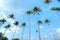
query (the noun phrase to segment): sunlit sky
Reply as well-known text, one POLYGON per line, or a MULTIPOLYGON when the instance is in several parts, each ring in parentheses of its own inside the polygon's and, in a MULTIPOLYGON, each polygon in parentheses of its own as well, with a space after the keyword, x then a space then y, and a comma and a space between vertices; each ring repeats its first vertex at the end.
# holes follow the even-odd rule
MULTIPOLYGON (((31 20, 30 20, 31 22, 30 22, 31 24, 30 24, 30 27, 31 27, 31 37, 32 37, 32 40, 38 40, 38 33, 36 33, 36 30, 37 30, 37 26, 39 26, 37 25, 37 21, 40 19, 41 20, 44 22, 44 20, 47 18, 47 19, 50 19, 50 25, 49 26, 47 24, 44 23, 40 26, 40 30, 41 30, 41 38, 42 38, 42 40, 53 40, 54 38, 51 35, 53 33, 56 38, 59 39, 60 36, 60 22, 59 21, 60 21, 60 11, 52 11, 52 10, 50 10, 51 7, 60 7, 60 4, 59 4, 60 2, 58 2, 57 0, 52 0, 52 2, 48 4, 44 4, 44 0, 0 0, 0 19, 3 18, 7 19, 8 22, 5 25, 8 24, 11 21, 11 24, 12 26, 11 26, 11 31, 7 30, 6 35, 5 36, 7 36, 9 38, 9 40, 11 40, 12 39, 12 37, 15 30, 16 30, 16 34, 15 34, 15 37, 19 38, 20 40, 21 36, 23 36, 21 35, 22 34, 22 27, 20 27, 18 26, 18 28, 16 29, 16 27, 12 24, 13 22, 16 21, 16 20, 19 21, 20 24, 24 22, 26 22, 27 25, 26 25, 26 27, 25 27, 24 38, 23 38, 24 40, 28 40, 28 32, 29 30, 28 30, 28 23, 29 23, 28 18, 29 18, 29 16, 28 15, 26 15, 26 11, 29 10, 33 9, 34 7, 37 6, 41 8, 42 12, 40 12, 40 16, 36 14, 36 15, 32 15, 30 17, 31 20), (7 18, 9 14, 13 13, 15 17, 15 20, 13 20, 12 19, 10 20, 7 18), (51 27, 52 31, 49 31, 51 27), (36 16, 38 16, 38 18, 36 16), (11 20, 12 20, 12 21, 11 20)), ((5 28, 3 28, 4 25, 0 28, 0 32, 4 32, 5 28)))

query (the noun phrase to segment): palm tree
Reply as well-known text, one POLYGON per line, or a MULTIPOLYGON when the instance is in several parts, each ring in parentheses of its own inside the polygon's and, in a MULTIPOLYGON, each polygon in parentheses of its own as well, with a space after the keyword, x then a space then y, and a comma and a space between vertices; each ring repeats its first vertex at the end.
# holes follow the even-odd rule
POLYGON ((33 8, 33 13, 36 14, 40 15, 39 12, 41 12, 41 9, 36 6, 33 8))
POLYGON ((14 40, 20 40, 17 38, 13 38, 15 39, 11 39, 14 40))
POLYGON ((6 21, 4 18, 2 19, 0 19, 0 23, 3 23, 3 25, 6 21))
POLYGON ((51 10, 55 10, 60 11, 60 7, 51 7, 51 10))
POLYGON ((22 31, 22 35, 21 40, 23 40, 24 30, 24 28, 26 25, 25 21, 24 23, 22 23, 23 30, 22 31))
POLYGON ((40 20, 38 20, 38 29, 39 30, 35 31, 39 33, 39 37, 38 35, 39 40, 41 40, 40 30, 40 26, 42 23, 42 21, 40 20))
MULTIPOLYGON (((17 30, 17 25, 18 27, 19 23, 20 22, 16 21, 13 23, 16 27, 17 30)), ((16 30, 15 31, 13 35, 13 39, 16 32, 16 30)))
POLYGON ((45 5, 46 4, 51 2, 51 0, 44 0, 45 5))
POLYGON ((49 19, 45 19, 45 23, 49 25, 50 20, 49 19))
POLYGON ((15 15, 11 14, 10 13, 9 18, 13 18, 14 20, 14 16, 15 15))
POLYGON ((3 27, 7 29, 5 30, 3 35, 5 35, 6 31, 10 28, 11 25, 9 24, 5 26, 6 27, 3 27))
MULTIPOLYGON (((45 19, 45 23, 49 25, 47 26, 49 26, 50 20, 49 19, 45 19)), ((53 36, 54 40, 56 40, 56 39, 53 33, 52 34, 52 38, 53 36)), ((50 29, 50 33, 52 30, 53 29, 50 29)), ((49 28, 50 28, 51 27, 49 27, 49 28)))
POLYGON ((31 40, 31 32, 30 21, 30 14, 32 14, 32 11, 30 10, 25 13, 29 15, 29 40, 31 40))

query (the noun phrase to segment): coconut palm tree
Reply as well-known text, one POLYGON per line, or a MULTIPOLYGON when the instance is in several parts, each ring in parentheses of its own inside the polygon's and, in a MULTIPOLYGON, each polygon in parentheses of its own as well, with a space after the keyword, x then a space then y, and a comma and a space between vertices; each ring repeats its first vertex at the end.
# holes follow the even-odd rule
POLYGON ((13 38, 15 39, 11 39, 14 40, 20 40, 17 38, 13 38))
POLYGON ((46 4, 51 2, 51 0, 44 0, 45 5, 46 4))
POLYGON ((38 32, 39 37, 38 35, 39 40, 41 40, 40 30, 40 26, 42 23, 42 21, 40 20, 38 20, 38 30, 35 32, 38 32))
MULTIPOLYGON (((19 23, 20 22, 16 21, 13 23, 16 27, 17 30, 17 25, 18 27, 19 23)), ((16 30, 15 31, 13 35, 13 39, 16 32, 16 30)))
POLYGON ((60 11, 60 7, 51 7, 51 10, 55 10, 60 11))
POLYGON ((26 27, 26 23, 25 22, 21 24, 23 28, 22 33, 22 35, 21 40, 23 40, 24 30, 25 25, 26 27))
POLYGON ((14 19, 14 14, 10 14, 9 17, 10 18, 14 19))
POLYGON ((0 23, 3 23, 3 25, 6 21, 4 18, 2 19, 0 19, 0 23))
POLYGON ((6 27, 3 27, 7 29, 5 30, 3 35, 5 35, 6 31, 12 26, 9 24, 5 26, 6 27))
MULTIPOLYGON (((49 19, 45 19, 45 23, 48 24, 49 27, 50 20, 49 19)), ((55 36, 54 36, 54 34, 52 33, 52 36, 54 38, 54 40, 56 40, 55 36)), ((53 31, 50 29, 50 32, 53 31)), ((50 28, 50 27, 49 28, 50 28)))
POLYGON ((49 19, 45 19, 45 23, 49 25, 50 20, 49 19))
POLYGON ((30 21, 30 14, 32 14, 32 11, 30 10, 25 13, 29 15, 29 20, 28 18, 29 22, 29 40, 31 40, 31 32, 30 21))
MULTIPOLYGON (((60 8, 58 7, 51 7, 51 10, 56 11, 60 11, 60 8)), ((60 22, 59 16, 54 12, 51 13, 57 18, 55 19, 59 20, 57 21, 60 22)))
POLYGON ((36 14, 40 15, 39 12, 41 12, 41 9, 36 6, 33 8, 33 13, 36 14))

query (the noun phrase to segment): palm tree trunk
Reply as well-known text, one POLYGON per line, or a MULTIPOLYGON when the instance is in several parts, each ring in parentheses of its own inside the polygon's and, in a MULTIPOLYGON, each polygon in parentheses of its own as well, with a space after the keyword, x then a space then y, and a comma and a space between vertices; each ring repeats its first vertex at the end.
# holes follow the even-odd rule
POLYGON ((23 27, 22 34, 21 40, 23 40, 24 33, 24 29, 23 27))
POLYGON ((6 30, 4 32, 3 36, 4 36, 8 28, 6 28, 6 30))
POLYGON ((31 32, 30 21, 30 13, 29 15, 29 40, 31 40, 31 32))
POLYGON ((38 23, 38 34, 39 38, 38 36, 39 40, 41 40, 40 29, 40 25, 38 23))
MULTIPOLYGON (((15 35, 16 31, 15 29, 15 31, 12 38, 13 39, 15 35)), ((16 28, 17 30, 17 25, 16 28)))
MULTIPOLYGON (((57 40, 56 39, 53 33, 52 34, 52 29, 49 27, 50 28, 49 32, 50 30, 51 36, 55 39, 53 40, 57 40)), ((47 25, 49 26, 49 24, 47 25)))

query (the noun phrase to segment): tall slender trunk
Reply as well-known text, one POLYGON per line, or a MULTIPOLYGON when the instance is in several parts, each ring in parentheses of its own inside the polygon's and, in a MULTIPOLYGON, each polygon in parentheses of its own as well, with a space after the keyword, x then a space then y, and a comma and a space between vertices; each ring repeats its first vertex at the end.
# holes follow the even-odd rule
MULTIPOLYGON (((53 33, 52 34, 52 29, 49 27, 50 28, 49 32, 50 30, 51 36, 55 39, 53 40, 57 40, 56 39, 53 33)), ((49 26, 49 24, 47 25, 49 26)))
POLYGON ((6 30, 4 32, 3 36, 4 36, 8 28, 6 28, 6 30))
POLYGON ((24 29, 23 27, 22 34, 21 40, 23 40, 24 33, 24 29))
MULTIPOLYGON (((12 38, 13 39, 15 35, 16 31, 15 29, 15 31, 12 38)), ((17 25, 16 28, 17 30, 17 25)))
POLYGON ((40 29, 40 25, 38 23, 38 36, 39 40, 41 40, 40 29))
POLYGON ((29 15, 29 40, 31 40, 31 32, 30 21, 30 13, 29 15))

